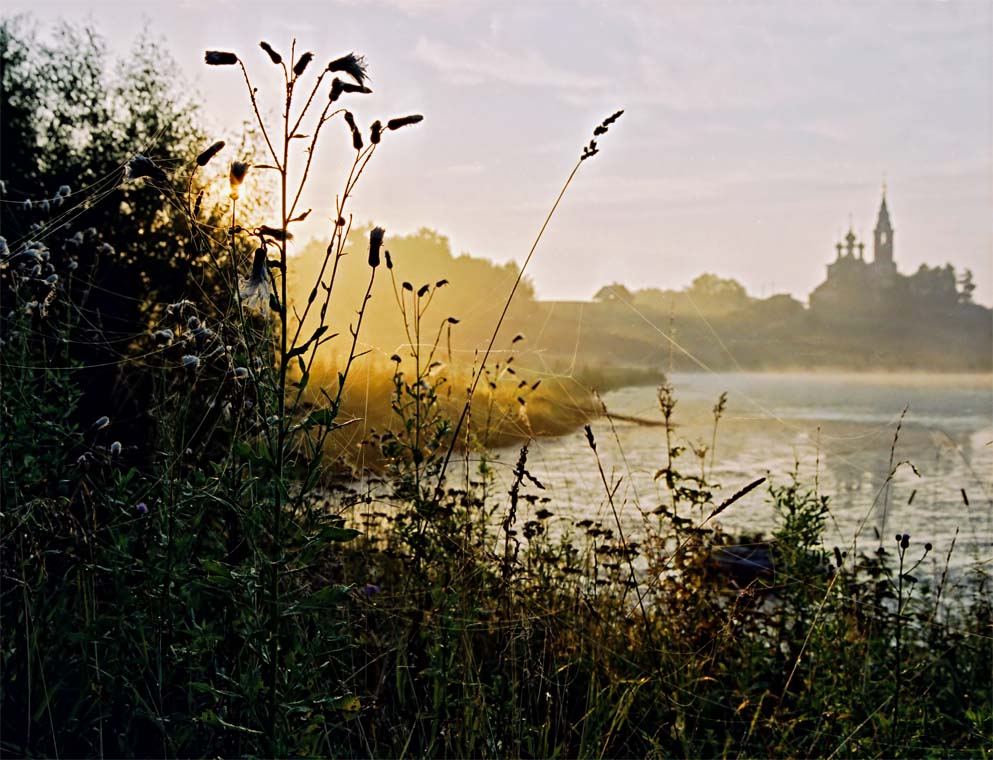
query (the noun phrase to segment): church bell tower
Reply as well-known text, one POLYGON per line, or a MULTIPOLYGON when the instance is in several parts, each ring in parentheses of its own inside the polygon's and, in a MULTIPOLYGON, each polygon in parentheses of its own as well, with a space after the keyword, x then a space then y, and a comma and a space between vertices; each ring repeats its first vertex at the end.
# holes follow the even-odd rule
POLYGON ((893 229, 891 223, 886 200, 886 188, 884 183, 881 204, 874 232, 874 265, 881 267, 894 268, 893 245, 893 229))

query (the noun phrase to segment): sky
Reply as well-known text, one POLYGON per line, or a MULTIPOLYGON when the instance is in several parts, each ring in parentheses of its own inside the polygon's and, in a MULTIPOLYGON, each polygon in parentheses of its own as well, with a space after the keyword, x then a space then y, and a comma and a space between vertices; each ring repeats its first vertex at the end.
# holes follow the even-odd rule
MULTIPOLYGON (((292 38, 322 61, 353 51, 366 56, 374 94, 347 102, 360 124, 415 112, 425 115, 424 123, 389 135, 370 165, 351 206, 357 222, 374 222, 397 234, 427 226, 449 237, 455 252, 522 262, 550 207, 598 121, 621 107, 626 113, 600 141, 601 152, 580 170, 527 269, 540 298, 588 299, 604 284, 616 281, 631 287, 681 288, 705 271, 737 279, 756 297, 788 292, 803 300, 820 283, 849 222, 869 249, 884 180, 894 229, 895 259, 901 272, 947 263, 974 271, 977 301, 993 304, 993 4, 990 0, 854 2, 747 0, 739 2, 602 1, 468 2, 378 0, 255 2, 248 0, 107 1, 5 0, 4 13, 31 13, 42 26, 56 20, 90 21, 106 39, 111 54, 125 54, 145 28, 163 40, 218 138, 234 139, 251 110, 238 70, 204 66, 204 49, 234 50, 246 61, 264 93, 274 71, 257 43, 264 39, 285 53, 292 38)), ((315 157, 319 165, 304 204, 315 207, 310 234, 323 235, 349 151, 329 148, 315 157)), ((348 144, 346 127, 334 123, 330 140, 348 144)))

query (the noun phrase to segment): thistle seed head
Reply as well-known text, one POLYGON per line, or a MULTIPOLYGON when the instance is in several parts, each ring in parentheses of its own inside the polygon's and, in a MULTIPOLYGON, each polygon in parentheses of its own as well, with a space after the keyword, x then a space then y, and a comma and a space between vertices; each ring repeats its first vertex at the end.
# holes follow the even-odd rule
POLYGON ((249 163, 236 161, 231 163, 229 174, 229 183, 231 191, 231 195, 232 199, 237 199, 239 195, 239 189, 243 182, 250 166, 249 163))
POLYGON ((281 63, 283 58, 279 55, 266 41, 260 42, 260 46, 267 54, 272 62, 277 65, 281 63))
POLYGON ((224 51, 209 50, 205 52, 204 60, 207 65, 215 66, 236 65, 239 61, 238 57, 233 53, 224 51))
POLYGON ((368 262, 370 267, 375 268, 379 266, 380 262, 380 251, 382 247, 385 231, 382 227, 375 227, 370 233, 370 240, 368 262))
POLYGON ((388 121, 386 126, 388 130, 394 130, 399 129, 405 126, 412 125, 421 122, 423 119, 423 115, 418 114, 408 115, 409 116, 395 118, 388 121))
POLYGON ((284 229, 276 228, 266 225, 262 225, 255 230, 258 235, 280 241, 285 241, 293 239, 293 234, 284 229))
POLYGON ((313 59, 313 53, 308 51, 301 56, 293 67, 293 74, 298 77, 302 74, 313 59))
POLYGON ((367 72, 367 67, 364 57, 351 53, 334 60, 329 63, 327 69, 330 72, 342 72, 349 75, 360 85, 364 84, 368 77, 367 72))
POLYGON ((133 180, 145 177, 157 181, 165 182, 168 178, 165 172, 150 159, 141 154, 137 154, 128 162, 125 173, 126 180, 133 180))
POLYGON ((205 166, 225 145, 225 141, 221 140, 215 142, 196 157, 196 164, 201 167, 205 166))

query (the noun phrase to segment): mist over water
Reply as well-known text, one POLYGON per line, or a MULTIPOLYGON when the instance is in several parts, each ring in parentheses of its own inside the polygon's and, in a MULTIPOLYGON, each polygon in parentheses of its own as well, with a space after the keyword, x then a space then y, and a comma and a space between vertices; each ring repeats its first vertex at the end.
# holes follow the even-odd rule
MULTIPOLYGON (((888 549, 896 532, 911 534, 914 545, 933 542, 932 561, 942 564, 957 530, 953 567, 993 557, 993 384, 989 376, 713 373, 672 375, 676 396, 677 443, 688 446, 677 468, 684 474, 700 474, 700 465, 690 446, 711 443, 714 405, 721 391, 728 391, 728 407, 718 427, 713 470, 707 453, 707 475, 723 487, 714 497, 718 502, 759 476, 784 485, 796 467, 803 485, 829 496, 830 515, 825 535, 826 546, 876 548, 880 539, 888 549), (897 436, 897 428, 904 408, 906 413, 897 436)), ((593 423, 599 453, 611 485, 621 480, 614 499, 627 530, 636 535, 645 513, 668 501, 663 485, 652 478, 665 464, 665 429, 603 418, 593 423)), ((543 482, 562 516, 604 518, 609 526, 613 521, 603 485, 582 431, 562 437, 535 440, 530 449, 529 470, 543 482)), ((723 529, 734 534, 771 533, 776 519, 763 485, 721 514, 723 529)), ((604 394, 605 405, 613 413, 661 421, 655 387, 632 387, 604 394)), ((508 481, 516 450, 504 450, 496 472, 508 481)))

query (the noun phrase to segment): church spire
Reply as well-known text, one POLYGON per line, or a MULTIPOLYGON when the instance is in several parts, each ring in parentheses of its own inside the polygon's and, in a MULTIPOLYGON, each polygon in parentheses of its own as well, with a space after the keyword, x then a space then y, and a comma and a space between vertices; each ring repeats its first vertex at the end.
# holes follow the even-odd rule
POLYGON ((893 231, 886 199, 886 184, 884 180, 882 191, 882 198, 874 234, 874 264, 890 267, 894 266, 893 255, 893 231))

